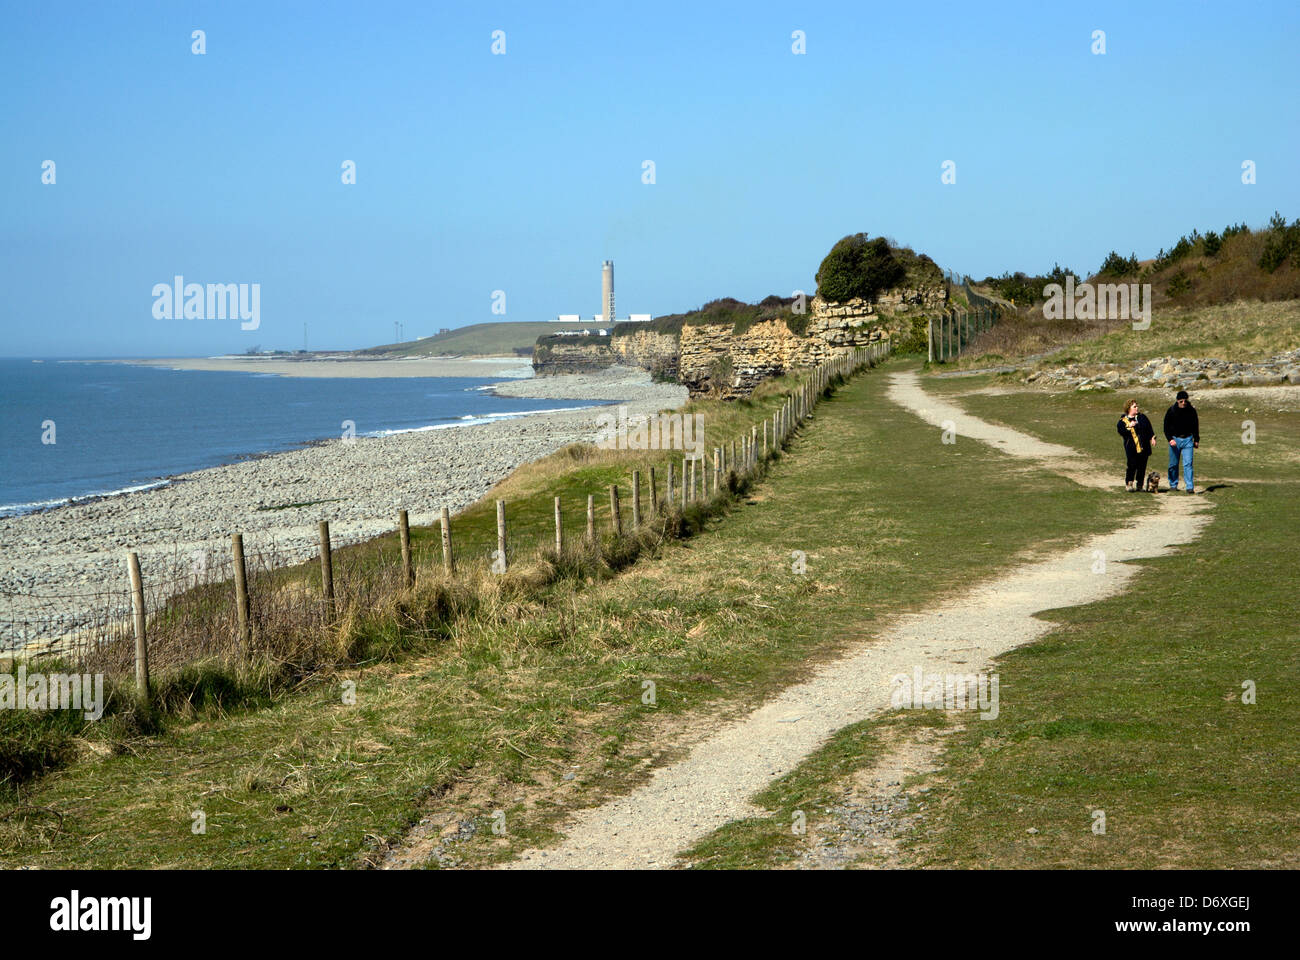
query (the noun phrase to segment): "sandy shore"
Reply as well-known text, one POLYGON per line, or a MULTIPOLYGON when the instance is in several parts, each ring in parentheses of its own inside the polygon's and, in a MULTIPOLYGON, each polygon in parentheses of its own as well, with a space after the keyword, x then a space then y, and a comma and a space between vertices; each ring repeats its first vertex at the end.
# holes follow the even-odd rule
MULTIPOLYGON (((443 504, 455 511, 477 500, 519 465, 540 458, 569 443, 594 440, 600 406, 580 410, 538 414, 485 424, 328 443, 180 475, 167 486, 0 520, 0 650, 23 635, 22 623, 51 610, 68 617, 77 614, 77 601, 38 602, 31 595, 79 594, 125 586, 125 551, 138 551, 146 581, 158 579, 197 552, 216 558, 228 557, 230 532, 242 531, 247 552, 272 547, 287 561, 315 555, 319 520, 329 518, 335 543, 355 542, 393 529, 398 509, 407 509, 413 525, 434 523, 443 504)), ((683 403, 685 387, 652 383, 647 373, 625 369, 594 376, 577 375, 504 383, 497 387, 513 396, 551 396, 627 403, 630 414, 646 414, 683 403)))
POLYGON ((276 358, 249 356, 159 359, 146 359, 127 361, 137 365, 158 366, 179 370, 264 373, 290 377, 319 378, 466 377, 531 377, 532 372, 529 358, 519 356, 450 358, 372 359, 347 356, 335 359, 315 357, 304 359, 276 358))

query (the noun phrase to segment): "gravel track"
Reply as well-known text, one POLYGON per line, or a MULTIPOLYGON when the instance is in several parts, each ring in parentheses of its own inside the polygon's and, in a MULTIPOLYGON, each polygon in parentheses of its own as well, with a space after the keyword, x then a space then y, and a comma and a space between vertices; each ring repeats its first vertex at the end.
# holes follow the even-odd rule
MULTIPOLYGON (((914 672, 967 674, 988 671, 993 658, 1047 634, 1053 625, 1034 616, 1042 610, 1094 602, 1118 593, 1137 572, 1131 561, 1163 555, 1195 539, 1209 519, 1204 498, 1160 496, 1157 512, 1046 558, 1026 563, 942 603, 928 613, 902 617, 877 637, 865 637, 842 658, 819 669, 811 679, 789 688, 758 709, 703 736, 697 729, 682 740, 697 743, 683 760, 656 770, 650 781, 629 794, 574 814, 558 847, 528 850, 504 868, 635 869, 673 867, 676 854, 733 819, 767 815, 749 802, 751 796, 790 771, 843 727, 889 710, 893 676, 914 672), (1104 574, 1092 572, 1099 549, 1105 556, 1104 574)), ((1013 457, 1071 463, 1070 477, 1088 486, 1116 488, 1113 479, 1076 451, 978 420, 952 404, 925 394, 916 373, 891 373, 890 398, 937 428, 952 420, 960 437, 982 441, 1013 457)), ((1015 704, 1002 702, 1001 711, 1015 711, 1015 704)))

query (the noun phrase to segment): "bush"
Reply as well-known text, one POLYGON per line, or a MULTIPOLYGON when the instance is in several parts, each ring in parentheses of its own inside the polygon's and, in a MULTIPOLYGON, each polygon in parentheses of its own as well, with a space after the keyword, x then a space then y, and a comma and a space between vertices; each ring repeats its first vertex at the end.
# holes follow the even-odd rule
POLYGON ((1269 232, 1258 263, 1260 267, 1270 273, 1274 272, 1284 263, 1293 258, 1300 264, 1300 217, 1288 225, 1281 213, 1275 213, 1269 224, 1269 232))
POLYGON ((1044 289, 1048 284, 1055 283, 1064 287, 1068 276, 1073 276, 1078 283, 1079 278, 1078 274, 1055 263, 1053 269, 1046 275, 1029 276, 1023 272, 1005 273, 999 278, 988 277, 983 281, 983 285, 992 287, 1002 299, 1009 300, 1018 305, 1034 304, 1045 300, 1044 289))
POLYGON ((1190 280, 1185 271, 1179 269, 1170 279, 1166 287, 1166 295, 1172 298, 1175 298, 1189 291, 1192 285, 1190 280))
POLYGON ((867 234, 859 233, 842 238, 834 245, 819 267, 816 277, 818 295, 830 302, 842 302, 856 298, 872 301, 883 291, 897 287, 906 278, 906 267, 896 257, 888 242, 883 238, 868 239, 867 234))
POLYGON ((1203 238, 1203 247, 1205 255, 1209 257, 1213 257, 1217 255, 1222 247, 1222 238, 1215 231, 1208 231, 1203 238))

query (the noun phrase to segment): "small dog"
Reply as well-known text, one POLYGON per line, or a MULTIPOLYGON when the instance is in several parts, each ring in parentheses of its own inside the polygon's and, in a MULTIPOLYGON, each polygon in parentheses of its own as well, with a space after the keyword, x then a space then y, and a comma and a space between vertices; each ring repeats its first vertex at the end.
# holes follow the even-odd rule
POLYGON ((1160 488, 1160 476, 1158 472, 1150 471, 1146 479, 1145 491, 1149 492, 1158 493, 1160 488))

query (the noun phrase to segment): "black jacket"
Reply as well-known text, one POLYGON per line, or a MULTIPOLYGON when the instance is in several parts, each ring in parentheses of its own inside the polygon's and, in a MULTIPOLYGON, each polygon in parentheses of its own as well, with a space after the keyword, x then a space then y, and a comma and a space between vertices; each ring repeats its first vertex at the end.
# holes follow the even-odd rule
POLYGON ((1175 402, 1166 412, 1163 423, 1163 431, 1167 440, 1177 437, 1192 437, 1195 443, 1199 443, 1199 420, 1197 412, 1190 402, 1181 410, 1175 402))
MULTIPOLYGON (((1155 434, 1154 428, 1147 417, 1139 412, 1136 419, 1135 430, 1141 443, 1141 450, 1138 455, 1149 455, 1152 450, 1152 444, 1155 434)), ((1133 436, 1128 426, 1126 417, 1121 417, 1117 422, 1117 431, 1122 437, 1126 454, 1131 455, 1135 453, 1133 436)))

